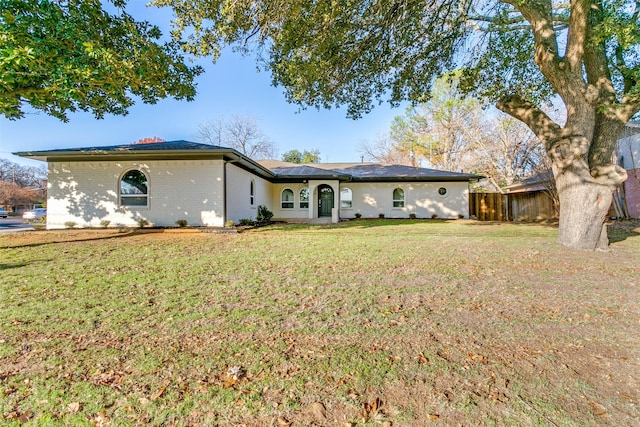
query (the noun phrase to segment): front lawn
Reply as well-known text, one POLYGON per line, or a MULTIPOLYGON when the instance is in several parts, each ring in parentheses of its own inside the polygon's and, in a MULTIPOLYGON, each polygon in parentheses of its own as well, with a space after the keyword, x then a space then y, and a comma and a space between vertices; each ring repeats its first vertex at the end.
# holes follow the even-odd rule
POLYGON ((196 425, 301 426, 550 425, 640 425, 640 236, 630 231, 617 231, 610 253, 569 252, 556 245, 557 228, 541 225, 487 224, 470 221, 361 221, 329 226, 277 225, 236 234, 119 232, 115 230, 33 232, 0 237, 0 423, 44 425, 196 425))

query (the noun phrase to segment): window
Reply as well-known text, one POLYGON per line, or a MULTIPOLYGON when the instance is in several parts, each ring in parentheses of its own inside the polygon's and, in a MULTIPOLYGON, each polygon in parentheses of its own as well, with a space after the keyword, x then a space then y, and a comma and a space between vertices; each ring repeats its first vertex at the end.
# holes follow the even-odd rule
POLYGON ((393 207, 396 208, 400 208, 405 206, 404 191, 404 190, 400 188, 397 188, 393 190, 393 207))
POLYGON ((281 200, 281 207, 284 209, 290 209, 294 208, 294 194, 292 190, 290 189, 286 189, 282 191, 281 200))
POLYGON ((308 209, 309 205, 309 189, 307 188, 303 188, 300 192, 300 200, 299 204, 301 209, 308 209))
POLYGON ((253 206, 255 205, 255 197, 254 199, 255 191, 255 184, 254 180, 251 180, 250 183, 250 205, 253 206))
POLYGON ((441 187, 438 189, 438 193, 442 196, 446 195, 447 193, 447 189, 445 187, 441 187))
POLYGON ((139 170, 130 170, 123 175, 120 181, 120 206, 139 206, 144 207, 148 206, 148 180, 144 173, 139 170))
POLYGON ((352 190, 348 188, 343 188, 340 193, 340 207, 343 208, 352 208, 352 190))

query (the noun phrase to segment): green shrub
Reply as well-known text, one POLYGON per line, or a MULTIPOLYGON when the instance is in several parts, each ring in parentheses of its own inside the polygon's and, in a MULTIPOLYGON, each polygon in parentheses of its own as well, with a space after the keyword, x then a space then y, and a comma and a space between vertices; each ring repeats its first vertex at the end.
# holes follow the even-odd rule
POLYGON ((273 216, 273 212, 270 211, 267 207, 263 205, 259 205, 257 209, 257 213, 256 220, 259 222, 266 222, 270 221, 273 216))
POLYGON ((109 220, 102 220, 100 223, 101 227, 106 228, 108 227, 111 221, 109 220))
POLYGON ((433 214, 431 217, 431 219, 437 219, 440 217, 436 214, 433 214))
POLYGON ((226 221, 224 225, 226 229, 227 228, 233 228, 235 225, 234 221, 230 220, 228 221, 226 221))
POLYGON ((252 225, 252 220, 247 218, 244 218, 239 220, 239 224, 242 226, 245 226, 252 225))
POLYGON ((138 225, 140 228, 144 228, 146 226, 150 224, 148 220, 144 218, 139 218, 137 221, 138 225))
POLYGON ((378 216, 378 218, 383 219, 385 218, 385 214, 384 213, 380 213, 378 216))
POLYGON ((412 213, 409 214, 409 218, 412 219, 416 219, 416 214, 412 212, 412 213))
POLYGON ((355 213, 355 218, 358 219, 362 217, 362 214, 360 213, 355 213))
POLYGON ((64 223, 65 227, 70 229, 74 228, 77 224, 76 222, 72 221, 68 221, 64 223))
POLYGON ((188 223, 189 222, 185 219, 179 219, 181 220, 177 220, 175 223, 177 226, 182 228, 187 227, 188 223))

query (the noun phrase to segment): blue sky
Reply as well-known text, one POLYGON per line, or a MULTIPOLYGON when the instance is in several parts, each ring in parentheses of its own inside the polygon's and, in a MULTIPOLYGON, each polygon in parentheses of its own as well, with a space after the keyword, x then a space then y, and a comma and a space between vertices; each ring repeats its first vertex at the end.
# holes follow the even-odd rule
MULTIPOLYGON (((264 71, 257 72, 255 59, 228 51, 214 65, 208 57, 196 61, 205 68, 205 73, 198 77, 198 94, 194 102, 165 99, 154 105, 136 103, 126 116, 107 116, 99 121, 89 113, 70 114, 67 124, 43 113, 31 111, 22 119, 13 122, 0 117, 0 157, 24 164, 37 165, 42 163, 11 156, 11 152, 123 144, 134 142, 142 138, 155 136, 168 140, 186 140, 197 141, 197 130, 201 123, 238 114, 255 118, 261 131, 275 142, 280 154, 292 149, 320 149, 322 162, 348 162, 360 160, 359 146, 366 141, 373 141, 377 135, 387 131, 394 116, 402 114, 403 108, 391 109, 388 104, 382 104, 359 120, 347 119, 345 109, 319 110, 312 108, 300 111, 298 106, 286 103, 282 88, 271 87, 271 75, 264 71)), ((167 34, 172 13, 167 9, 145 8, 142 0, 131 0, 127 11, 138 19, 143 19, 157 25, 167 34)))

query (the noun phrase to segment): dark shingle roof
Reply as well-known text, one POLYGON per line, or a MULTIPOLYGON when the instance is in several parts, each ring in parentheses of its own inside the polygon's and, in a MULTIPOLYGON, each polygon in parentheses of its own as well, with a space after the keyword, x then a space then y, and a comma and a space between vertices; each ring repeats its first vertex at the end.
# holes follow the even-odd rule
POLYGON ((235 162, 269 179, 286 181, 310 179, 331 179, 361 181, 467 181, 482 178, 477 175, 408 166, 376 163, 333 163, 299 164, 270 160, 255 162, 235 150, 229 148, 181 140, 173 141, 137 144, 128 144, 98 147, 88 147, 14 153, 19 156, 46 161, 74 161, 142 158, 156 159, 224 158, 235 162))
POLYGON ((268 160, 260 162, 263 166, 271 170, 280 178, 293 178, 335 177, 335 179, 349 179, 355 181, 466 181, 480 179, 479 175, 452 172, 401 165, 374 163, 333 163, 299 164, 268 160))
POLYGON ((63 149, 47 150, 38 153, 46 153, 54 156, 58 153, 106 153, 115 152, 119 153, 128 152, 154 151, 193 150, 221 150, 227 148, 223 147, 181 140, 172 141, 136 144, 126 144, 110 146, 101 146, 63 149))

